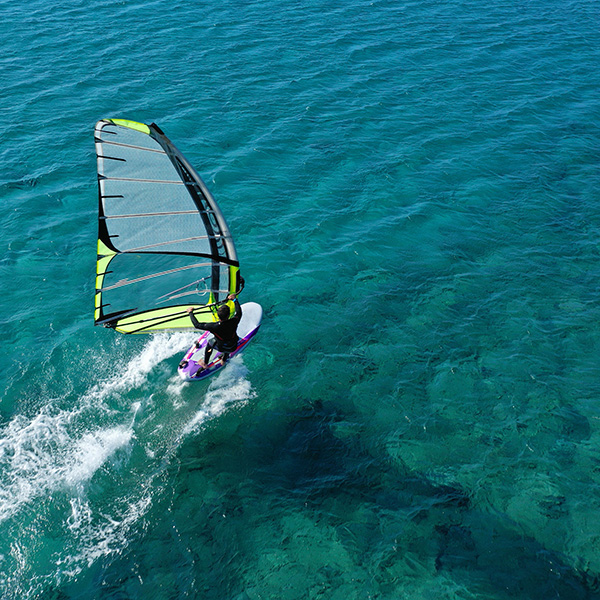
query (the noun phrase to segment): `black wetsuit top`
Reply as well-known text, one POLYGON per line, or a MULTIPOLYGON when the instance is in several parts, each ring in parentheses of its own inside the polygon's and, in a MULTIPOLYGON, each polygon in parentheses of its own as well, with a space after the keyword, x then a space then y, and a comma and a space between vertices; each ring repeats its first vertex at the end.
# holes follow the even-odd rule
POLYGON ((215 337, 217 350, 224 352, 232 352, 237 346, 238 341, 237 328, 242 316, 242 310, 237 297, 234 301, 235 307, 235 312, 234 316, 225 321, 199 323, 194 314, 190 312, 190 318, 195 328, 211 332, 215 337))

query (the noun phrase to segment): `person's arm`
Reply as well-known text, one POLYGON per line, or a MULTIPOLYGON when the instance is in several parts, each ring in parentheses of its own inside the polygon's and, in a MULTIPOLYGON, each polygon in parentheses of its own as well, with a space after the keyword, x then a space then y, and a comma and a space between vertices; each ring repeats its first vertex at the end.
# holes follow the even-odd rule
POLYGON ((242 316, 242 309, 237 297, 234 299, 235 311, 234 318, 235 318, 239 320, 242 316))
POLYGON ((189 313, 190 319, 193 325, 197 329, 211 331, 215 324, 216 323, 209 323, 199 322, 195 316, 192 308, 189 308, 187 312, 189 313))

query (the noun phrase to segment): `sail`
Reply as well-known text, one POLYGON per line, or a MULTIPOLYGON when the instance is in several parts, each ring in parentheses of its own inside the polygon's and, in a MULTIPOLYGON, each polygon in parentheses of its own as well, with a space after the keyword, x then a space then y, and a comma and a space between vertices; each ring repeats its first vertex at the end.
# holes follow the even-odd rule
POLYGON ((143 333, 169 329, 192 328, 187 309, 193 307, 200 322, 216 320, 216 304, 225 301, 229 294, 238 292, 240 287, 239 265, 234 244, 225 220, 214 199, 195 170, 157 126, 117 119, 106 119, 98 122, 95 128, 99 197, 98 245, 95 303, 95 324, 114 328, 123 333, 143 333))

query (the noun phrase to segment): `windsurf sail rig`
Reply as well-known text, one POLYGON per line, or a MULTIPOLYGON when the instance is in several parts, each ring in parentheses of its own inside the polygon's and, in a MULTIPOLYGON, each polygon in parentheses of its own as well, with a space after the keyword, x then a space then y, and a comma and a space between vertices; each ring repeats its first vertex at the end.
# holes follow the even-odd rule
POLYGON ((213 197, 198 174, 155 123, 150 125, 119 119, 104 119, 97 123, 95 129, 99 192, 98 243, 95 300, 95 324, 113 328, 122 333, 139 333, 193 328, 186 309, 193 307, 200 322, 216 320, 216 305, 224 302, 229 294, 239 292, 241 287, 238 261, 234 243, 225 220, 213 197))

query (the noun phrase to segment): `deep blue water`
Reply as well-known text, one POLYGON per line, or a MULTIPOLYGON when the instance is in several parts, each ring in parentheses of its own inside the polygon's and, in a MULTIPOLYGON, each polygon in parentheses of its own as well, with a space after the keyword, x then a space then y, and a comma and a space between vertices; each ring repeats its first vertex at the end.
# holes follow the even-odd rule
POLYGON ((0 597, 8 599, 417 599, 600 598, 600 368, 600 204, 600 5, 592 0, 508 2, 283 1, 243 2, 34 0, 19 4, 0 0, 0 198, 2 202, 0 328, 4 357, 0 377, 0 597), (106 116, 158 123, 204 178, 229 222, 247 284, 243 300, 260 302, 266 310, 262 330, 243 355, 212 381, 191 386, 178 381, 176 364, 194 334, 127 337, 93 326, 97 198, 93 125, 106 116))

